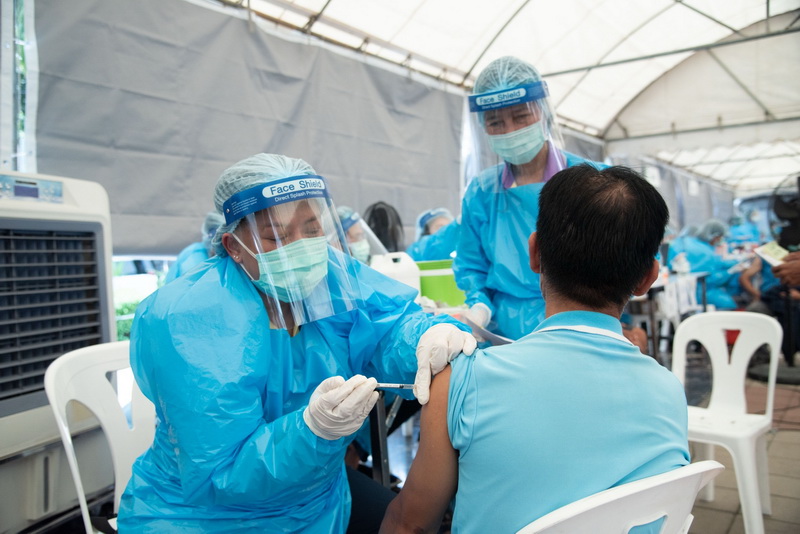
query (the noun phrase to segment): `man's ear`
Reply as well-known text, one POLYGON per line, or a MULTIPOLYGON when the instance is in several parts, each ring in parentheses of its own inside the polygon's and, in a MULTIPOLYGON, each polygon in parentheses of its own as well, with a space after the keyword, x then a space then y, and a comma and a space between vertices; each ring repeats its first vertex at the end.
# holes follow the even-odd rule
POLYGON ((529 236, 529 244, 530 266, 534 273, 541 274, 541 265, 536 231, 529 236))
POLYGON ((221 242, 223 246, 231 258, 238 263, 241 263, 242 259, 242 248, 240 243, 233 237, 231 233, 224 233, 221 238, 221 242))
POLYGON ((634 291, 634 296, 642 296, 647 292, 658 277, 660 269, 660 265, 658 260, 654 259, 651 267, 634 291))

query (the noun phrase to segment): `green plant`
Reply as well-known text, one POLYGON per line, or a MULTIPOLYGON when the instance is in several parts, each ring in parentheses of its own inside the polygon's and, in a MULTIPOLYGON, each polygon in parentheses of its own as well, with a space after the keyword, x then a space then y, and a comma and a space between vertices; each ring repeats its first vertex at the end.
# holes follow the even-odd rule
POLYGON ((134 302, 130 302, 122 303, 117 306, 115 311, 117 327, 117 340, 122 341, 130 338, 130 333, 134 315, 136 309, 139 304, 139 300, 134 302))

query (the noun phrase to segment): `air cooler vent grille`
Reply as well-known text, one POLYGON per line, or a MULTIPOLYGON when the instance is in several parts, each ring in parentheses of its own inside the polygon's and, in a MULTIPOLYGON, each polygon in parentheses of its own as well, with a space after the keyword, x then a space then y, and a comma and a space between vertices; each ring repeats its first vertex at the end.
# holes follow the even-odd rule
POLYGON ((103 261, 96 232, 90 231, 29 230, 0 228, 0 401, 42 390, 45 371, 51 361, 66 352, 103 341, 102 306, 101 276, 98 271, 103 261))

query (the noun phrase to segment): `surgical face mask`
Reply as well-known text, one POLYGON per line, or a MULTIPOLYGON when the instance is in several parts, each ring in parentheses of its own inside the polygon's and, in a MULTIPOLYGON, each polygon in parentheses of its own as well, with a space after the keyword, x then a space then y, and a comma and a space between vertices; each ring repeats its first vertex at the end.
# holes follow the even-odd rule
POLYGON ((506 134, 488 135, 489 140, 492 150, 506 161, 514 165, 520 165, 530 162, 540 151, 544 145, 546 139, 542 120, 531 125, 506 134))
POLYGON ((349 248, 354 258, 363 263, 367 263, 369 256, 370 250, 370 246, 366 238, 361 240, 354 242, 349 243, 349 248))
POLYGON ((266 294, 274 297, 283 302, 292 302, 306 299, 327 274, 328 266, 327 239, 323 237, 301 239, 269 252, 256 254, 243 244, 236 235, 232 235, 258 263, 259 271, 259 279, 250 278, 254 284, 266 294))

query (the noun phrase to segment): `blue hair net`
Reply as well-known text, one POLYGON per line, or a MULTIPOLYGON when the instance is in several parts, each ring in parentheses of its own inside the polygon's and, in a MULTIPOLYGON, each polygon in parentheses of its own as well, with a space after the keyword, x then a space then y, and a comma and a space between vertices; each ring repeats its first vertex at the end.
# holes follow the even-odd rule
POLYGON ((441 207, 437 208, 431 209, 421 213, 417 218, 415 229, 416 233, 415 237, 415 241, 418 241, 425 233, 427 224, 432 220, 439 217, 446 217, 452 221, 454 218, 448 209, 441 207))
POLYGON ((337 211, 343 231, 346 232, 360 219, 360 215, 348 206, 338 206, 337 211))
MULTIPOLYGON (((257 185, 270 183, 280 179, 296 176, 317 174, 313 168, 305 161, 281 155, 260 153, 240 161, 224 171, 217 182, 214 194, 214 205, 219 213, 223 213, 223 205, 230 197, 239 192, 257 185)), ((220 239, 224 233, 233 232, 241 219, 229 224, 224 224, 219 227, 212 241, 212 245, 216 254, 225 257, 227 253, 220 239)))
POLYGON ((212 241, 217 229, 225 223, 223 215, 215 211, 212 211, 207 213, 201 228, 202 241, 204 246, 208 249, 211 247, 212 241))
POLYGON ((697 234, 697 238, 709 243, 715 238, 724 236, 727 233, 728 229, 727 225, 721 221, 716 219, 710 219, 700 227, 697 234))

